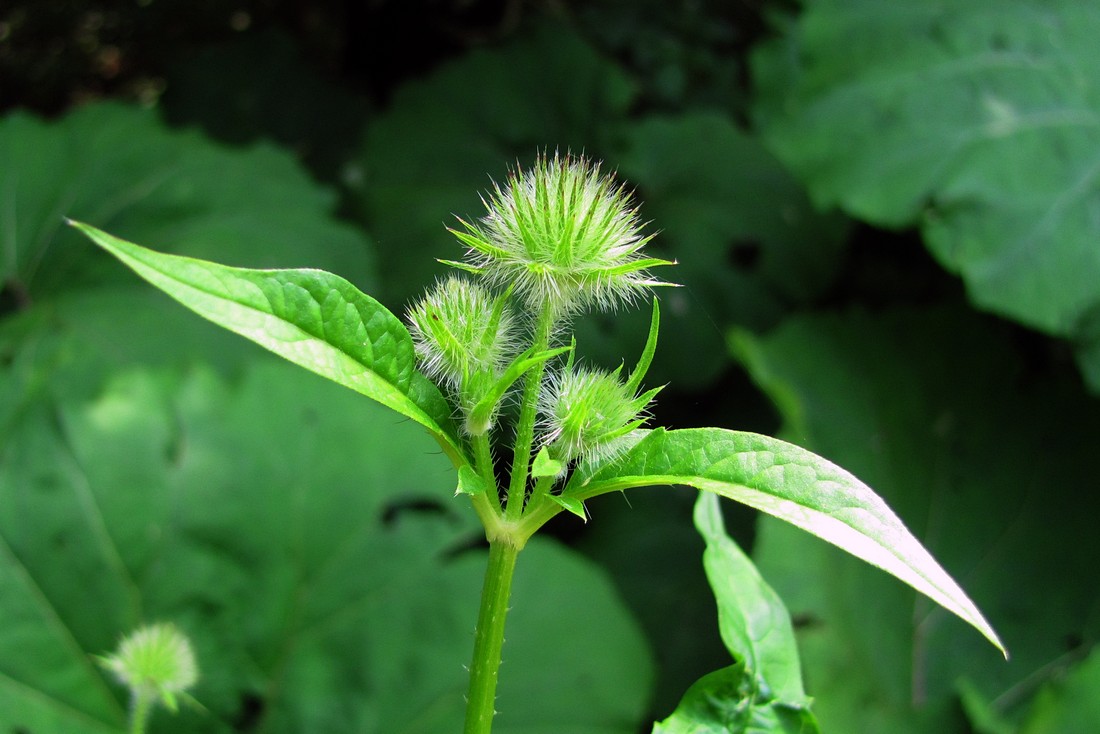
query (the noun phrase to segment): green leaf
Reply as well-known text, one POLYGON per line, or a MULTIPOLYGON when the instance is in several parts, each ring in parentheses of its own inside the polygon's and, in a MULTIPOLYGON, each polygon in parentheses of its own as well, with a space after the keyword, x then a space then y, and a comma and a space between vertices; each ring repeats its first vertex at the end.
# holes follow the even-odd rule
POLYGON ((458 486, 456 491, 456 495, 461 494, 472 496, 477 496, 486 493, 488 489, 485 482, 470 465, 464 464, 458 469, 458 486))
POLYGON ((716 494, 701 493, 695 505, 695 526, 705 542, 704 565, 717 602, 723 642, 736 660, 744 661, 747 673, 755 677, 754 687, 757 692, 777 698, 782 704, 804 708, 809 702, 803 690, 798 653, 789 615, 786 608, 749 559, 726 532, 716 494))
MULTIPOLYGON (((191 637, 202 674, 194 693, 206 714, 182 706, 178 717, 154 717, 152 728, 166 734, 229 734, 258 707, 264 713, 254 730, 274 734, 308 731, 391 732, 398 721, 410 732, 459 731, 484 554, 469 549, 484 532, 473 514, 450 499, 448 464, 417 426, 289 365, 265 358, 228 383, 206 370, 119 373, 94 399, 40 401, 0 449, 0 723, 5 731, 120 733, 126 717, 125 693, 91 659, 116 647, 119 637, 143 619, 173 621, 191 637)), ((506 651, 509 673, 501 683, 500 732, 632 734, 644 711, 652 669, 646 643, 601 569, 556 543, 534 538, 524 551, 515 580, 506 651), (565 619, 585 619, 568 635, 546 634, 565 619)))
POLYGON ((73 225, 156 287, 205 318, 248 339, 301 366, 375 400, 426 427, 457 467, 466 461, 450 422, 448 405, 439 390, 416 370, 411 338, 402 323, 383 306, 338 276, 317 270, 248 270, 152 251, 75 221, 73 225))
POLYGON ((578 517, 587 523, 588 517, 584 505, 582 501, 572 497, 565 497, 555 494, 551 494, 547 496, 554 502, 564 509, 578 517))
POLYGON ((547 448, 543 446, 538 451, 532 463, 531 470, 531 478, 558 477, 562 472, 564 467, 561 462, 550 458, 547 448))
POLYGON ((667 431, 659 428, 650 432, 620 460, 588 472, 582 467, 571 479, 562 494, 582 500, 626 488, 666 484, 690 486, 715 493, 780 518, 899 578, 975 627, 1003 653, 1004 646, 974 604, 879 497, 856 477, 820 456, 780 440, 757 434, 714 428, 667 431))
POLYGON ((1049 684, 1038 694, 1025 723, 1020 730, 1020 734, 1089 734, 1100 728, 1100 699, 1096 695, 1100 682, 1100 653, 1094 651, 1087 659, 1067 673, 1065 677, 1049 684))
POLYGON ((1093 322, 1100 307, 1100 251, 1097 240, 1095 196, 1100 180, 1096 142, 1100 121, 1100 60, 1093 41, 1100 33, 1100 16, 1095 5, 1068 0, 983 0, 947 5, 937 0, 915 0, 900 8, 871 0, 841 1, 812 2, 784 37, 761 50, 754 60, 755 86, 761 91, 755 117, 769 146, 808 186, 819 206, 838 205, 853 215, 887 227, 920 226, 927 246, 947 270, 960 275, 974 304, 1055 335, 1077 337, 1087 316, 1093 322))
POLYGON ((1019 717, 1037 687, 1087 651, 1100 632, 1098 587, 1080 580, 1092 577, 1100 543, 1095 527, 1100 497, 1086 488, 1096 484, 1095 447, 1100 441, 1100 414, 1066 361, 1038 362, 1035 342, 1022 350, 1018 332, 962 307, 892 309, 872 314, 859 311, 796 318, 766 336, 752 338, 745 365, 782 411, 786 436, 852 469, 876 488, 923 542, 981 604, 1013 653, 1007 664, 947 614, 858 562, 770 518, 760 519, 753 558, 797 618, 807 621, 799 633, 807 685, 823 728, 856 734, 960 732, 958 680, 965 676, 997 713, 1019 727, 1019 717))
MULTIPOLYGON (((649 697, 654 667, 646 639, 621 602, 614 583, 604 570, 579 554, 539 536, 530 540, 518 560, 509 612, 507 638, 504 648, 505 662, 498 689, 498 715, 492 728, 495 734, 636 734, 649 697), (604 621, 593 625, 596 615, 608 615, 604 621)), ((471 631, 476 608, 474 583, 467 598, 471 631)), ((476 558, 478 572, 484 569, 484 555, 476 558)), ((431 731, 459 731, 459 726, 431 731)), ((466 635, 463 648, 471 643, 466 635)))
POLYGON ((690 687, 674 714, 667 719, 654 725, 652 734, 815 734, 819 731, 809 712, 803 709, 789 709, 781 706, 767 707, 753 707, 744 703, 748 687, 745 682, 746 674, 742 665, 733 665, 705 676, 690 687))
POLYGON ((803 689, 797 648, 789 616, 786 608, 749 559, 726 533, 716 495, 701 492, 695 507, 695 525, 707 544, 703 562, 717 601, 722 638, 737 664, 706 676, 694 685, 671 716, 654 727, 654 734, 773 732, 807 734, 819 731, 803 689))
POLYGON ((634 369, 625 383, 626 392, 632 394, 639 389, 652 362, 656 349, 660 323, 659 301, 655 297, 652 303, 651 320, 645 346, 634 369))
POLYGON ((333 218, 336 194, 314 182, 289 153, 267 144, 235 149, 211 142, 196 132, 168 130, 155 110, 108 103, 84 104, 56 121, 44 121, 19 111, 0 118, 0 227, 0 280, 30 303, 89 283, 120 282, 119 273, 102 254, 79 246, 80 236, 64 225, 63 216, 92 222, 132 240, 155 242, 165 251, 245 266, 269 268, 310 265, 345 274, 362 288, 372 287, 371 249, 363 234, 333 218))
POLYGON ((1015 734, 1015 727, 1005 719, 981 693, 968 678, 961 678, 958 683, 959 701, 975 734, 1015 734))

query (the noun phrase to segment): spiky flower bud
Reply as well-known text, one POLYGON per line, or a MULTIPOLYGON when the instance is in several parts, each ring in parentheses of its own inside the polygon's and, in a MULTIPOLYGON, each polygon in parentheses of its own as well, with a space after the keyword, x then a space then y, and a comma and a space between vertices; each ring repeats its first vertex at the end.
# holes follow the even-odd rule
POLYGON ((612 459, 629 445, 625 437, 643 424, 649 417, 644 411, 660 388, 654 389, 639 396, 634 394, 629 386, 621 381, 617 373, 582 368, 565 370, 549 380, 540 398, 539 411, 544 432, 543 441, 550 448, 554 458, 564 463, 575 461, 596 461, 612 459))
MULTIPOLYGON (((415 351, 422 371, 457 397, 460 408, 468 411, 488 393, 507 365, 516 355, 515 320, 503 297, 497 297, 485 288, 464 278, 452 276, 440 282, 409 310, 408 318, 415 351)), ((475 435, 488 429, 488 425, 468 426, 467 430, 475 435)))
POLYGON ((641 249, 653 237, 641 234, 642 225, 628 193, 608 176, 601 175, 599 166, 581 157, 554 155, 553 159, 542 155, 530 170, 513 170, 504 188, 496 184, 486 203, 488 214, 476 223, 461 222, 465 231, 453 232, 468 248, 466 263, 450 263, 482 275, 496 288, 511 288, 536 313, 547 311, 558 317, 591 307, 613 308, 623 302, 632 302, 644 289, 666 284, 651 277, 647 269, 672 262, 642 256, 641 249))
POLYGON ((177 708, 176 697, 194 685, 198 678, 198 668, 188 639, 173 624, 155 624, 138 629, 124 638, 115 654, 99 659, 102 665, 116 675, 119 681, 130 689, 135 698, 143 697, 160 699, 171 711, 177 708))

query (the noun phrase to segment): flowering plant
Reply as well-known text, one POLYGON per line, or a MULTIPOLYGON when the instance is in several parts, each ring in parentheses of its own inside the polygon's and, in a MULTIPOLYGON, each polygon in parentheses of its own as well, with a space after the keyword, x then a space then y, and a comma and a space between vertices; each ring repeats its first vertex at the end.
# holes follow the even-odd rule
POLYGON ((466 734, 486 734, 492 727, 505 624, 516 560, 533 534, 564 510, 586 519, 585 502, 602 494, 655 485, 683 485, 703 490, 695 522, 722 563, 707 563, 736 665, 702 679, 686 696, 680 708, 654 730, 671 734, 712 723, 737 732, 736 721, 757 731, 818 730, 802 685, 790 622, 777 599, 722 531, 713 495, 738 501, 791 523, 896 576, 974 626, 1001 651, 1004 647, 974 604, 870 488, 826 459, 775 438, 721 428, 674 430, 647 427, 648 407, 660 389, 641 386, 657 345, 659 306, 654 298, 649 336, 633 371, 604 371, 578 363, 570 324, 589 310, 625 308, 665 285, 650 272, 673 263, 642 253, 650 240, 626 189, 582 156, 541 156, 529 170, 518 168, 486 197, 487 214, 452 231, 466 250, 464 259, 446 262, 461 272, 443 279, 408 310, 406 322, 338 276, 315 270, 249 270, 155 252, 82 224, 73 224, 144 278, 205 318, 247 337, 291 361, 377 401, 423 426, 456 468, 457 495, 464 495, 484 525, 489 551, 470 672, 465 724, 466 734), (499 478, 494 453, 511 459, 505 476, 499 478))
POLYGON ((186 691, 195 685, 198 679, 198 669, 190 642, 177 627, 168 623, 144 626, 124 637, 114 655, 99 658, 100 664, 115 675, 119 681, 129 689, 131 695, 130 724, 132 734, 144 734, 153 706, 159 702, 174 713, 178 708, 178 697, 187 695, 186 691))

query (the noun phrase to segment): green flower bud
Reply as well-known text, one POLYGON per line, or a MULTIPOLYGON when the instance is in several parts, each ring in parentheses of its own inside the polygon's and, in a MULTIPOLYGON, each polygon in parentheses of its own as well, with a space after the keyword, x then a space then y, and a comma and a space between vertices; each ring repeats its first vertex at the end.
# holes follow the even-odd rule
MULTIPOLYGON (((453 276, 439 283, 409 310, 408 319, 415 350, 421 370, 432 379, 449 390, 457 397, 460 408, 467 412, 486 395, 517 352, 516 325, 511 310, 505 306, 504 297, 497 297, 485 288, 466 279, 453 276)), ((465 426, 469 432, 476 436, 489 429, 484 418, 479 426, 465 426)))
POLYGON ((123 639, 117 652, 113 655, 100 658, 101 664, 115 675, 121 683, 129 688, 136 700, 154 698, 160 699, 170 710, 177 710, 176 697, 194 685, 198 678, 198 669, 190 643, 184 635, 172 624, 156 624, 138 629, 123 639))
POLYGON ((539 407, 544 434, 542 442, 549 447, 554 458, 563 463, 575 461, 602 461, 612 459, 630 446, 628 435, 648 420, 645 410, 660 388, 653 389, 640 396, 634 395, 630 387, 621 381, 617 373, 586 369, 565 370, 550 378, 540 398, 539 407))
POLYGON ((628 193, 583 157, 555 156, 551 159, 540 157, 531 170, 511 172, 506 187, 495 186, 486 203, 489 213, 474 225, 461 220, 465 230, 453 232, 469 248, 466 263, 450 263, 481 275, 495 288, 514 288, 517 294, 534 313, 548 311, 557 318, 589 307, 613 308, 623 302, 632 302, 640 293, 656 285, 668 285, 649 276, 648 268, 673 263, 640 255, 640 250, 652 237, 641 234, 642 225, 628 193))

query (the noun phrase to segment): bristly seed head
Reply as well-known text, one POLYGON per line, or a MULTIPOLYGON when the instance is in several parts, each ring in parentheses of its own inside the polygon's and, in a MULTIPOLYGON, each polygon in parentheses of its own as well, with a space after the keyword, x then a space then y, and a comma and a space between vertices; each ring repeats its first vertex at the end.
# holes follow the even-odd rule
POLYGON ((198 669, 190 643, 184 635, 172 624, 153 624, 139 629, 124 638, 116 654, 99 659, 101 664, 116 675, 120 682, 136 693, 140 691, 155 695, 171 710, 177 710, 176 695, 182 693, 195 684, 198 678, 198 669))
POLYGON ((674 263, 641 255, 641 248, 653 237, 642 235, 642 224, 626 190, 601 173, 599 165, 581 157, 555 155, 551 158, 540 156, 531 170, 513 170, 504 188, 496 184, 486 203, 488 214, 473 224, 460 220, 465 231, 452 230, 468 249, 466 263, 457 265, 481 275, 496 289, 512 287, 528 308, 537 313, 547 309, 557 317, 594 307, 609 309, 634 301, 642 292, 654 286, 669 285, 650 276, 648 268, 674 263))
POLYGON ((551 377, 545 386, 539 404, 544 445, 550 446, 553 457, 561 462, 607 460, 615 457, 629 443, 623 439, 648 419, 646 409, 660 388, 636 396, 616 373, 579 368, 565 370, 551 377))
MULTIPOLYGON (((452 276, 440 282, 408 310, 408 320, 415 351, 421 370, 437 383, 445 387, 456 397, 460 408, 467 411, 482 399, 518 351, 515 319, 503 296, 495 296, 484 287, 461 277, 452 276)), ((491 415, 485 417, 480 424, 467 426, 475 435, 488 430, 491 415)))

